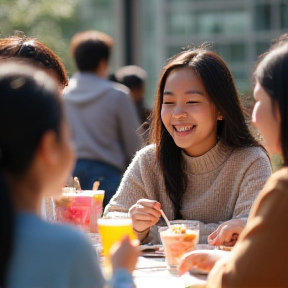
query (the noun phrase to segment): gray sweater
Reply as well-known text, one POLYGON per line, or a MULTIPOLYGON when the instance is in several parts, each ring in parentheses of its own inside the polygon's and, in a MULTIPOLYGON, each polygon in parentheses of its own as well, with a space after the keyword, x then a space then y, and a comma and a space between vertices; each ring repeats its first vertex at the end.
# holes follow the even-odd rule
MULTIPOLYGON (((239 218, 246 221, 251 207, 256 197, 264 185, 271 173, 271 169, 269 159, 261 147, 237 148, 232 148, 225 146, 221 141, 202 156, 196 157, 191 157, 182 152, 187 167, 188 185, 182 199, 181 211, 182 219, 197 220, 201 221, 200 226, 200 243, 207 243, 207 236, 215 230, 223 222, 235 218, 239 218)), ((142 198, 160 201, 163 210, 167 216, 169 220, 174 219, 174 214, 172 202, 166 192, 163 175, 160 168, 155 162, 155 145, 149 145, 138 152, 125 173, 117 192, 106 207, 104 214, 112 216, 120 213, 124 215, 128 212, 129 208, 142 198)), ((157 227, 152 227, 144 242, 158 242, 157 227)), ((165 225, 161 219, 156 225, 165 225)))
POLYGON ((100 161, 115 167, 124 172, 136 152, 140 146, 140 141, 135 131, 136 131, 140 124, 134 104, 128 94, 129 90, 124 86, 98 77, 94 74, 90 73, 76 73, 71 79, 68 87, 65 92, 64 103, 69 124, 72 130, 73 138, 78 159, 86 159, 100 161))

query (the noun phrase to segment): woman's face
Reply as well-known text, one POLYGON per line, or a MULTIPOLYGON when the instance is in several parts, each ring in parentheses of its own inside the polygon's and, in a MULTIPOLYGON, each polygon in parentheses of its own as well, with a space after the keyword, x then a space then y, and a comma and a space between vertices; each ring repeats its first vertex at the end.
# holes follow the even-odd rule
POLYGON ((253 111, 252 118, 252 122, 258 129, 260 133, 263 137, 265 142, 265 146, 270 154, 274 154, 281 153, 281 143, 280 130, 281 120, 279 108, 278 104, 272 105, 271 98, 261 86, 257 81, 254 91, 254 97, 256 102, 253 111))
POLYGON ((176 145, 184 150, 188 155, 196 157, 202 155, 213 147, 217 141, 217 120, 221 116, 214 103, 211 101, 201 80, 192 68, 185 67, 177 69, 171 71, 166 80, 166 81, 163 93, 163 100, 161 112, 161 116, 163 123, 173 139, 176 145))

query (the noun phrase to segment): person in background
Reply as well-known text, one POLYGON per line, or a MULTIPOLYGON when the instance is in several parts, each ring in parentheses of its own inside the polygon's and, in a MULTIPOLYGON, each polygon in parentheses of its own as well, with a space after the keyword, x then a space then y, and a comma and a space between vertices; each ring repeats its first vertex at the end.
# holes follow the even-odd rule
MULTIPOLYGON (((18 32, 17 34, 9 37, 4 38, 0 38, 0 65, 7 60, 11 60, 12 58, 20 64, 23 60, 25 63, 28 61, 35 66, 46 71, 47 74, 55 78, 61 97, 63 94, 63 90, 68 84, 68 78, 67 73, 63 64, 58 56, 48 47, 46 45, 35 38, 25 36, 25 35, 18 32)), ((52 222, 56 222, 53 206, 52 199, 48 197, 42 200, 41 212, 42 218, 48 220, 52 222)))
POLYGON ((271 173, 270 161, 266 151, 251 134, 244 117, 232 75, 225 63, 218 55, 202 45, 198 48, 185 50, 171 58, 167 65, 163 68, 158 84, 152 116, 150 145, 139 151, 125 173, 116 195, 112 199, 104 212, 105 216, 122 215, 131 215, 134 229, 142 243, 159 242, 157 225, 165 225, 160 212, 161 207, 169 220, 187 219, 200 221, 200 243, 207 243, 207 236, 209 244, 217 246, 222 245, 233 246, 244 227, 253 202, 271 173))
POLYGON ((288 232, 287 225, 288 211, 287 207, 288 203, 288 98, 288 41, 281 37, 279 43, 274 45, 270 51, 262 59, 256 68, 255 75, 256 84, 254 90, 255 105, 252 116, 252 121, 263 137, 270 154, 282 154, 284 166, 270 177, 253 205, 247 224, 232 251, 227 253, 216 251, 200 251, 191 253, 182 259, 179 270, 180 275, 189 270, 194 266, 209 272, 208 283, 207 287, 288 287, 287 263, 288 255, 288 248, 287 244, 288 232))
MULTIPOLYGON (((58 86, 50 76, 42 70, 23 64, 6 62, 1 64, 0 75, 0 198, 1 211, 0 220, 1 229, 0 262, 0 286, 12 288, 26 287, 57 288, 85 288, 104 287, 106 283, 97 260, 96 253, 90 242, 82 232, 67 226, 62 226, 45 222, 36 215, 42 198, 48 195, 60 195, 63 182, 71 171, 74 164, 74 151, 71 143, 69 129, 64 114, 58 86)), ((137 248, 130 242, 129 238, 125 238, 121 243, 116 245, 111 260, 114 272, 110 283, 112 287, 134 287, 131 271, 135 268, 138 255, 137 248)))
POLYGON ((91 189, 94 182, 100 179, 100 185, 99 189, 105 190, 104 207, 115 193, 119 185, 123 173, 140 146, 140 140, 136 132, 140 124, 135 108, 131 99, 128 94, 129 92, 125 86, 107 80, 109 60, 113 41, 109 36, 101 32, 92 30, 88 31, 80 32, 74 35, 71 41, 71 54, 76 64, 78 71, 71 79, 65 94, 64 101, 69 124, 72 130, 73 138, 76 148, 77 160, 73 175, 79 178, 82 189, 91 189))
POLYGON ((145 86, 147 75, 146 71, 139 67, 134 65, 127 65, 129 66, 124 66, 120 68, 115 72, 114 77, 115 81, 124 85, 130 89, 130 95, 134 102, 135 103, 139 118, 142 124, 147 121, 147 119, 151 112, 151 109, 147 108, 144 101, 145 90, 145 86))
POLYGON ((29 37, 20 34, 4 38, 0 38, 0 60, 15 58, 20 61, 24 59, 25 61, 29 60, 34 63, 31 63, 34 65, 45 70, 49 75, 55 77, 58 84, 59 90, 62 91, 68 84, 68 78, 67 73, 63 64, 58 56, 48 47, 46 45, 35 38, 29 37))

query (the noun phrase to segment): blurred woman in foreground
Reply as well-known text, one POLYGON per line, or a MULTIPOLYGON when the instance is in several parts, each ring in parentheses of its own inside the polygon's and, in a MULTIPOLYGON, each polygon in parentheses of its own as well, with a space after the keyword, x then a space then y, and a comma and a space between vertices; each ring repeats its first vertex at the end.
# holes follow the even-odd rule
MULTIPOLYGON (((1 63, 0 76, 0 204, 0 227, 1 231, 0 244, 0 288, 24 288, 28 287, 55 288, 91 288, 102 287, 106 284, 98 262, 95 251, 88 239, 79 231, 72 228, 48 223, 40 219, 37 215, 43 197, 60 194, 62 185, 74 164, 74 151, 71 143, 69 131, 64 114, 58 87, 51 77, 41 70, 35 70, 32 66, 16 63, 1 63)), ((129 239, 125 239, 112 256, 111 262, 114 270, 112 287, 134 287, 131 273, 135 266, 138 254, 137 249, 131 244, 129 239)))

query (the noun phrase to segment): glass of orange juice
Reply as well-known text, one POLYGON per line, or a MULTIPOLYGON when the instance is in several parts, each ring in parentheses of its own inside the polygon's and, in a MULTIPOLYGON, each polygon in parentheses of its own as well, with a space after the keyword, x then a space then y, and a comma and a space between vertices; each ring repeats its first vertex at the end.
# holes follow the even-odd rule
POLYGON ((137 239, 137 236, 134 231, 132 225, 132 219, 130 218, 107 218, 103 217, 98 219, 98 228, 101 238, 104 256, 106 259, 109 254, 110 249, 115 242, 122 240, 125 235, 128 235, 131 240, 137 239))

